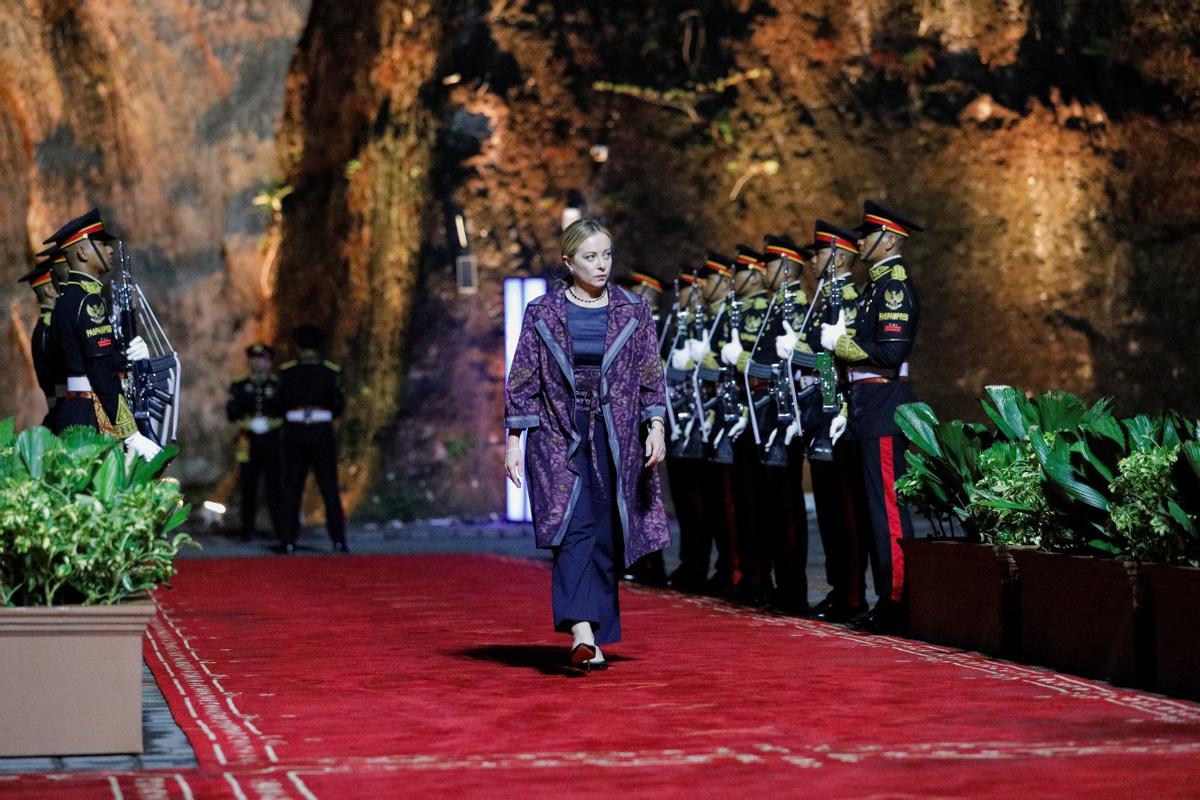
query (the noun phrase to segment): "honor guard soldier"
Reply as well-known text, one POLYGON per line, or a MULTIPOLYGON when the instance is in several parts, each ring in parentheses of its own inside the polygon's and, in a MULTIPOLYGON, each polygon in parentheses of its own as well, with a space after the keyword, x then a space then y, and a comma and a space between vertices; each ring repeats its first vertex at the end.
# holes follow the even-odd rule
POLYGON ((869 265, 869 281, 860 298, 856 332, 848 331, 844 320, 822 326, 822 345, 834 350, 839 360, 848 366, 849 390, 848 418, 840 415, 831 425, 831 436, 842 430, 858 446, 863 492, 867 508, 871 567, 879 600, 868 623, 874 630, 895 630, 900 624, 899 606, 904 594, 904 562, 899 540, 913 536, 909 510, 897 501, 894 482, 906 472, 905 450, 908 443, 893 418, 898 406, 917 400, 909 381, 908 361, 917 329, 919 310, 917 295, 904 263, 903 250, 910 233, 922 231, 922 227, 868 199, 865 205, 859 245, 862 260, 869 265))
POLYGON ((127 362, 148 358, 148 348, 139 336, 128 342, 125 353, 119 353, 117 335, 103 289, 102 276, 111 271, 113 251, 110 242, 115 239, 107 232, 99 211, 94 209, 64 225, 46 243, 55 243, 66 256, 69 268, 68 277, 51 315, 51 331, 65 368, 67 385, 64 400, 57 405, 56 424, 60 430, 75 425, 84 425, 122 439, 126 450, 151 461, 160 451, 160 447, 138 431, 132 412, 123 394, 121 374, 127 362))
MULTIPOLYGON (((668 320, 662 315, 659 309, 663 286, 662 282, 657 278, 640 271, 633 271, 623 285, 633 293, 644 298, 651 308, 661 355, 663 350, 668 320)), ((667 580, 662 551, 655 551, 631 565, 623 574, 624 580, 632 580, 649 585, 662 586, 666 584, 667 580)))
POLYGON ((717 411, 718 384, 720 379, 719 348, 714 350, 714 343, 729 335, 724 332, 729 324, 728 317, 735 262, 731 258, 715 252, 709 252, 702 271, 703 279, 701 289, 709 323, 702 339, 688 341, 689 351, 696 365, 697 383, 704 414, 704 429, 708 432, 709 455, 700 469, 705 501, 704 519, 712 529, 717 552, 715 571, 708 585, 708 593, 722 595, 731 594, 743 578, 738 541, 738 532, 733 495, 732 459, 717 459, 715 455, 715 439, 726 432, 720 428, 717 411))
POLYGON ((47 412, 42 423, 46 428, 55 429, 54 420, 57 403, 65 393, 65 377, 51 337, 51 317, 58 293, 53 280, 52 266, 54 254, 48 253, 48 257, 20 278, 19 282, 27 282, 35 294, 39 307, 39 314, 31 335, 30 350, 36 378, 46 400, 47 412))
POLYGON ((681 409, 681 413, 672 412, 672 440, 666 463, 668 484, 680 532, 680 565, 668 576, 668 586, 680 591, 699 593, 705 591, 709 575, 713 535, 704 515, 706 489, 703 480, 707 463, 686 453, 688 440, 701 436, 698 430, 702 413, 696 409, 692 373, 695 367, 686 343, 697 326, 703 324, 703 320, 694 318, 698 313, 702 315, 699 278, 684 266, 677 277, 678 294, 664 332, 667 355, 668 403, 681 409), (686 414, 688 422, 684 424, 682 417, 686 414))
POLYGON ((256 343, 245 349, 250 373, 237 379, 231 384, 226 408, 227 418, 238 427, 237 448, 241 509, 241 533, 243 540, 250 541, 256 532, 259 481, 265 482, 268 513, 277 538, 282 537, 285 530, 282 513, 282 433, 283 417, 278 377, 271 371, 273 352, 266 344, 256 343))
POLYGON ((773 591, 770 570, 771 537, 776 531, 766 529, 763 511, 770 499, 762 496, 763 468, 753 436, 744 434, 749 424, 750 409, 745 377, 752 351, 763 328, 770 302, 765 279, 765 262, 763 256, 745 245, 738 244, 735 265, 733 293, 726 320, 715 346, 723 366, 732 372, 733 388, 743 407, 743 418, 726 435, 733 438, 733 499, 739 535, 738 540, 743 577, 736 593, 737 599, 757 605, 765 605, 773 591), (734 303, 741 307, 734 313, 734 303))
POLYGON ((764 238, 766 290, 770 298, 765 323, 756 337, 747 371, 748 393, 752 399, 758 457, 764 466, 760 472, 760 521, 769 546, 768 554, 776 587, 769 604, 787 614, 803 614, 808 610, 806 569, 808 538, 808 522, 803 480, 803 442, 795 436, 795 393, 792 389, 791 348, 778 352, 775 340, 787 332, 802 328, 809 303, 802 286, 803 256, 790 237, 768 235, 764 238))
POLYGON ((793 326, 775 341, 778 353, 791 351, 801 404, 800 417, 806 445, 819 532, 825 557, 825 574, 832 591, 811 610, 814 618, 837 622, 863 620, 867 613, 864 577, 867 559, 857 532, 854 487, 857 482, 857 464, 850 446, 829 438, 830 419, 841 411, 844 377, 835 371, 823 377, 833 381, 834 411, 823 412, 822 376, 815 367, 815 354, 822 350, 820 341, 821 323, 846 317, 848 330, 853 331, 858 297, 850 271, 858 252, 855 234, 818 218, 815 224, 809 262, 818 284, 812 307, 799 327, 793 326))
POLYGON ((293 335, 299 351, 297 359, 281 365, 279 379, 279 402, 284 411, 284 483, 285 511, 282 551, 288 554, 294 552, 299 532, 301 505, 305 481, 311 468, 324 502, 327 529, 335 552, 348 552, 344 516, 339 490, 337 467, 337 447, 332 422, 341 415, 345 405, 340 367, 320 355, 326 335, 316 326, 304 325, 295 329, 293 335))

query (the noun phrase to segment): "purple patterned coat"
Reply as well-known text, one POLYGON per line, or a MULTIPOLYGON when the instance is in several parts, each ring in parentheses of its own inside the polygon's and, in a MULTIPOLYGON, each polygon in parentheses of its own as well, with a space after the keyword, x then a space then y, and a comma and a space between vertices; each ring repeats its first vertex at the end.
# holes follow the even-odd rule
MULTIPOLYGON (((527 306, 506 389, 505 426, 511 431, 528 430, 525 455, 526 478, 538 548, 553 548, 562 542, 581 490, 581 479, 572 462, 582 438, 573 425, 574 392, 573 349, 567 326, 565 287, 559 284, 527 306)), ((665 417, 665 385, 651 309, 645 300, 617 286, 610 289, 607 329, 601 367, 601 388, 603 416, 616 471, 617 504, 623 533, 626 565, 669 545, 669 533, 663 505, 658 470, 644 468, 646 423, 652 416, 665 417)))

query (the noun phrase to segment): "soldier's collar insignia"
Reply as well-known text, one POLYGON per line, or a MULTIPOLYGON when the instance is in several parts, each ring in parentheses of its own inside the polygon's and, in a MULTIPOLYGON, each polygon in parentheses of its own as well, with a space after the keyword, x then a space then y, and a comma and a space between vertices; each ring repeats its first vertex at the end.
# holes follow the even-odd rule
POLYGON ((890 264, 877 264, 871 268, 869 274, 871 281, 876 281, 882 276, 891 272, 892 268, 890 264))

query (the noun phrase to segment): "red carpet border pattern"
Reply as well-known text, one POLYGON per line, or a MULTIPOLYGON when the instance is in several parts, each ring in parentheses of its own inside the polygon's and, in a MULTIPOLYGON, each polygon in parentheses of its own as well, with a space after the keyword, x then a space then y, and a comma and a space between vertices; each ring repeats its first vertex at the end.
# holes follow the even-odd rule
POLYGON ((185 561, 173 590, 158 592, 159 613, 147 634, 145 657, 201 764, 197 770, 0 776, 0 798, 229 798, 253 800, 420 797, 553 799, 570 794, 663 798, 824 797, 842 798, 975 797, 1196 797, 1200 774, 1200 709, 1197 705, 899 638, 866 636, 835 626, 748 610, 713 600, 635 587, 622 588, 625 642, 608 648, 611 670, 581 678, 562 669, 566 638, 550 632, 549 579, 545 564, 498 557, 458 555, 185 561))

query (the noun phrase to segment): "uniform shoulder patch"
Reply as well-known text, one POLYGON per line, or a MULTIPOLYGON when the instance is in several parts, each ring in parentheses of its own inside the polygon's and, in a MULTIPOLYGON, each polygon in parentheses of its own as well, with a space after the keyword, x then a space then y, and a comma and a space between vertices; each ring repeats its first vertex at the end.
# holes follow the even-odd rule
POLYGON ((329 369, 336 372, 341 372, 341 367, 333 361, 326 360, 322 363, 329 369))
POLYGON ((892 268, 891 275, 892 279, 899 281, 903 281, 907 280, 907 273, 903 263, 897 263, 892 268))
POLYGON ((296 366, 298 362, 295 360, 291 360, 284 363, 280 366, 280 371, 287 370, 292 368, 296 366))
POLYGON ((244 374, 235 378, 232 384, 237 385, 249 381, 250 377, 248 374, 244 374))
POLYGON ((890 310, 895 311, 899 309, 903 306, 905 299, 905 293, 903 288, 898 287, 894 289, 885 289, 883 296, 883 300, 886 307, 890 310))

